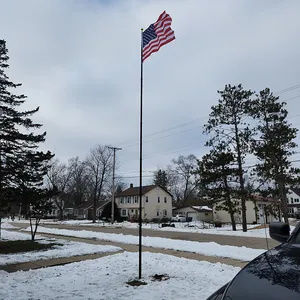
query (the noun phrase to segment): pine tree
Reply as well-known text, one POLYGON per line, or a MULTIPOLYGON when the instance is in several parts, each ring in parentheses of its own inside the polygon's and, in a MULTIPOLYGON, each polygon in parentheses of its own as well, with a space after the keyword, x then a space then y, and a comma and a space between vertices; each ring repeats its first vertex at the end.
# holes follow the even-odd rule
POLYGON ((232 153, 221 144, 219 144, 212 149, 209 153, 203 156, 201 161, 198 162, 199 166, 196 172, 200 177, 200 181, 203 193, 214 203, 217 210, 221 209, 227 211, 230 216, 233 230, 236 231, 236 223, 234 215, 239 211, 239 204, 236 198, 236 187, 232 183, 237 175, 237 170, 232 165, 234 162, 234 157, 232 153))
POLYGON ((166 171, 159 169, 154 175, 154 179, 153 183, 156 185, 158 185, 167 190, 169 183, 168 177, 166 171))
POLYGON ((242 209, 242 219, 243 231, 247 231, 246 204, 247 193, 245 189, 243 164, 245 156, 249 153, 250 149, 249 145, 250 139, 253 133, 252 132, 249 125, 245 121, 249 115, 248 114, 248 110, 251 98, 254 93, 250 90, 244 90, 241 84, 237 86, 226 85, 223 91, 218 91, 221 97, 218 104, 212 107, 208 122, 205 126, 205 132, 213 135, 212 138, 205 144, 208 146, 213 146, 222 142, 226 145, 225 146, 230 148, 234 156, 237 167, 239 187, 242 209))
POLYGON ((300 169, 293 168, 290 159, 292 155, 296 153, 294 149, 298 146, 294 141, 297 135, 298 130, 287 122, 288 112, 286 108, 286 103, 279 100, 279 97, 275 97, 270 90, 267 88, 260 92, 256 99, 252 102, 252 106, 249 110, 251 115, 257 122, 256 130, 257 134, 252 140, 253 152, 260 162, 256 165, 256 171, 264 183, 271 183, 274 187, 267 190, 271 195, 279 198, 281 202, 281 207, 284 219, 288 224, 287 189, 287 184, 293 184, 297 179, 300 169))
POLYGON ((16 84, 9 80, 5 72, 8 67, 8 52, 5 40, 0 40, 0 109, 1 113, 0 120, 0 210, 7 211, 11 203, 17 199, 27 204, 34 205, 33 201, 39 199, 46 194, 45 190, 42 188, 44 175, 45 176, 49 161, 53 156, 50 152, 44 153, 38 150, 39 144, 45 141, 46 131, 41 134, 36 134, 35 130, 41 128, 42 124, 37 124, 32 121, 31 116, 37 112, 39 108, 27 111, 21 111, 20 106, 25 102, 26 96, 22 94, 18 96, 12 92, 22 84, 16 84))

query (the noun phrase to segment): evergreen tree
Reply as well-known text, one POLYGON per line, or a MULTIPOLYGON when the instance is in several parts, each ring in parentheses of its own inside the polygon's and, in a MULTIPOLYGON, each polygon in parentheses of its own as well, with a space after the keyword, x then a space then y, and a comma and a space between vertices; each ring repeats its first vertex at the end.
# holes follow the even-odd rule
POLYGON ((214 147, 209 154, 203 156, 202 160, 198 162, 199 166, 197 172, 200 177, 200 181, 203 192, 205 196, 209 197, 216 206, 215 206, 217 210, 221 209, 227 211, 230 216, 233 230, 236 231, 236 226, 235 215, 239 210, 239 203, 236 198, 236 187, 232 185, 232 181, 236 182, 237 169, 232 166, 234 162, 234 155, 221 144, 214 147))
POLYGON ((46 132, 39 134, 35 133, 35 130, 41 128, 42 124, 37 124, 32 121, 31 116, 37 112, 39 108, 27 111, 22 111, 19 107, 25 102, 26 96, 22 94, 18 96, 12 92, 22 84, 16 84, 9 80, 5 72, 8 67, 8 52, 5 40, 0 40, 0 109, 1 113, 0 120, 0 210, 7 211, 11 203, 17 199, 27 204, 34 205, 33 202, 45 195, 45 191, 42 187, 43 183, 43 179, 46 173, 49 161, 53 156, 50 152, 44 153, 37 150, 40 143, 45 141, 46 132))
MULTIPOLYGON (((103 209, 103 210, 101 214, 100 219, 104 219, 105 218, 106 220, 111 219, 112 211, 112 207, 111 203, 108 203, 103 209)), ((120 222, 122 219, 120 215, 120 212, 118 207, 116 203, 114 203, 114 220, 117 220, 115 221, 120 222)))
POLYGON ((286 107, 286 103, 279 100, 279 97, 275 97, 267 87, 265 90, 261 91, 257 97, 252 103, 250 110, 250 114, 257 122, 256 130, 257 134, 252 141, 253 152, 260 162, 256 165, 256 172, 261 177, 262 181, 272 183, 273 188, 268 189, 269 196, 271 195, 280 199, 281 203, 281 208, 285 222, 288 222, 287 189, 287 185, 293 185, 296 181, 299 173, 299 169, 293 168, 290 159, 295 152, 297 145, 294 141, 297 135, 298 130, 291 125, 287 120, 288 114, 286 107))
POLYGON ((158 185, 167 190, 169 183, 168 176, 166 172, 166 171, 159 169, 159 170, 155 172, 154 177, 154 181, 152 182, 156 185, 158 185))
POLYGON ((252 133, 249 124, 246 123, 246 120, 249 115, 248 110, 251 103, 251 98, 254 93, 250 90, 244 90, 241 84, 237 86, 226 85, 223 91, 217 91, 220 95, 219 103, 211 108, 211 111, 208 122, 205 126, 205 132, 213 135, 212 138, 205 144, 208 146, 213 146, 221 142, 225 144, 226 147, 230 147, 234 157, 237 168, 239 187, 242 209, 242 219, 243 231, 247 231, 246 204, 247 193, 245 189, 243 164, 245 156, 249 153, 250 149, 249 144, 252 133))

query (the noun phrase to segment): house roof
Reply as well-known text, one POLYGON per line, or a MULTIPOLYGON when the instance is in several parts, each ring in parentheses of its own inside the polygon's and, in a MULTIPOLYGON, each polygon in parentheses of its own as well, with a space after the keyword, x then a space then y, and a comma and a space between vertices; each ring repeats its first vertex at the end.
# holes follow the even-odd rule
POLYGON ((300 188, 290 188, 291 192, 292 191, 299 196, 300 196, 300 188))
MULTIPOLYGON (((91 201, 87 201, 82 203, 75 207, 77 209, 83 209, 85 210, 90 208, 93 207, 94 202, 93 201, 92 199, 91 201)), ((96 206, 96 210, 103 207, 104 206, 111 201, 99 201, 96 206)))
POLYGON ((207 206, 191 206, 192 208, 200 212, 205 212, 212 211, 212 209, 207 206))
POLYGON ((97 205, 96 210, 100 209, 107 205, 109 203, 111 203, 111 201, 101 201, 97 203, 97 205))
POLYGON ((190 208, 198 212, 210 212, 213 210, 207 206, 184 206, 186 207, 177 208, 178 210, 181 209, 189 207, 190 208))
MULTIPOLYGON (((136 196, 139 196, 140 188, 141 187, 131 187, 117 194, 116 197, 136 196)), ((166 192, 172 196, 172 194, 168 192, 168 191, 161 187, 156 185, 150 185, 146 186, 143 186, 142 189, 142 195, 144 195, 153 189, 157 187, 159 187, 163 189, 166 192)))
POLYGON ((86 201, 80 204, 75 207, 77 209, 86 209, 90 208, 93 204, 93 201, 86 201))

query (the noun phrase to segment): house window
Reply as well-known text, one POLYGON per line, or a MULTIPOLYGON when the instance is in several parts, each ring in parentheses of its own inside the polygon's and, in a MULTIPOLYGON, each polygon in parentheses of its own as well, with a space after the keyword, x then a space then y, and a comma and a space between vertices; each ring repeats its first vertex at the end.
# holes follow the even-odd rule
POLYGON ((148 196, 146 196, 146 203, 148 203, 148 196))
POLYGON ((122 209, 121 214, 122 216, 126 216, 126 209, 122 209))
POLYGON ((123 204, 124 202, 124 198, 122 196, 120 199, 120 203, 123 204))
POLYGON ((160 197, 158 197, 158 203, 160 203, 160 197))
POLYGON ((138 199, 136 195, 134 198, 134 203, 138 203, 138 199))
POLYGON ((164 203, 167 203, 167 197, 164 197, 164 203))
POLYGON ((295 203, 299 203, 299 199, 297 199, 299 198, 295 199, 295 203))
POLYGON ((131 204, 131 197, 127 197, 127 203, 130 204, 131 204))
POLYGON ((165 208, 163 211, 163 216, 166 217, 167 215, 167 210, 165 208))
POLYGON ((157 216, 159 216, 159 212, 160 213, 158 209, 157 211, 157 216))
POLYGON ((291 203, 293 204, 294 203, 294 199, 292 197, 291 199, 291 203))

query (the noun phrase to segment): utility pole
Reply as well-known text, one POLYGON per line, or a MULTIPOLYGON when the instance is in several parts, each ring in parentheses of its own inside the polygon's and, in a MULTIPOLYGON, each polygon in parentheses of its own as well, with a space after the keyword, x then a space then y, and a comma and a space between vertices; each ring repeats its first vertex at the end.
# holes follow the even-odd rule
POLYGON ((122 150, 122 148, 112 147, 108 147, 108 148, 113 150, 113 171, 112 188, 112 192, 111 209, 111 222, 113 225, 114 221, 114 212, 115 194, 115 171, 116 155, 116 151, 121 150, 122 150))

